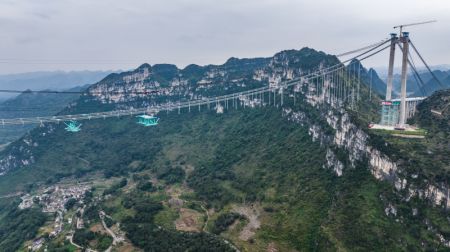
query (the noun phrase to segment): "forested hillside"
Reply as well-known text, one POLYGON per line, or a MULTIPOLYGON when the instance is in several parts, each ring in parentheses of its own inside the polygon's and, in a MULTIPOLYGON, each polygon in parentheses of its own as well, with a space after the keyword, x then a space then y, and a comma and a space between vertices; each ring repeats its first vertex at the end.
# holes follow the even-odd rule
MULTIPOLYGON (((261 103, 253 107, 242 102, 222 112, 215 105, 180 111, 161 111, 159 126, 145 127, 136 124, 136 118, 126 117, 84 121, 80 133, 65 132, 63 124, 51 124, 35 129, 0 153, 4 175, 0 177, 0 194, 22 191, 34 195, 53 185, 89 185, 90 189, 66 208, 62 230, 54 239, 46 236, 46 228, 29 232, 36 239, 44 239, 49 248, 77 249, 72 243, 99 250, 114 246, 123 250, 140 249, 148 251, 231 251, 237 248, 242 251, 374 251, 378 250, 395 251, 446 250, 450 232, 446 202, 439 206, 433 196, 414 193, 438 185, 426 180, 433 176, 431 167, 416 166, 399 148, 398 142, 369 133, 366 125, 377 118, 377 104, 381 100, 375 95, 370 99, 367 82, 361 88, 362 99, 357 104, 359 110, 348 110, 323 103, 311 103, 306 92, 276 93, 276 104, 261 103), (117 245, 105 234, 103 224, 125 238, 117 245), (424 171, 414 178, 414 169, 419 167, 424 171), (73 234, 72 242, 64 238, 73 234), (386 172, 388 165, 396 168, 386 172), (68 218, 77 223, 68 224, 68 218), (284 104, 279 102, 283 94, 284 104), (84 225, 78 225, 80 218, 84 225)), ((337 62, 335 57, 306 48, 281 52, 270 58, 240 60, 231 58, 225 65, 200 67, 193 65, 181 70, 172 65, 142 66, 134 71, 111 75, 92 87, 70 107, 60 113, 81 113, 146 105, 164 101, 219 94, 276 83, 337 62), (131 92, 145 89, 159 92, 140 95, 131 92)), ((15 244, 34 239, 29 237, 15 238, 15 244)), ((29 203, 36 208, 45 207, 45 202, 29 203)), ((0 226, 0 234, 7 232, 9 226, 0 226)))

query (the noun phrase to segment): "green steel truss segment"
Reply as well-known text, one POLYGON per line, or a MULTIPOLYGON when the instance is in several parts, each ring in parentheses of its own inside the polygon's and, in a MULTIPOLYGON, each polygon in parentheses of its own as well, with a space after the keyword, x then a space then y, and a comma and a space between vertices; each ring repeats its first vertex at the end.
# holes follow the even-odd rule
POLYGON ((154 116, 146 115, 141 115, 136 117, 139 119, 137 123, 143 125, 147 127, 150 126, 154 126, 158 125, 158 123, 160 118, 154 116))

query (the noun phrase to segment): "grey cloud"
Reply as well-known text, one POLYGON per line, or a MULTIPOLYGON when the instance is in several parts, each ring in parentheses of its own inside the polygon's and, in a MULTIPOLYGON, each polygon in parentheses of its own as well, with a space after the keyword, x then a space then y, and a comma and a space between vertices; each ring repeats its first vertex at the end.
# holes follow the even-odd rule
MULTIPOLYGON (((221 0, 128 0, 57 0, 33 0, 7 1, 0 2, 0 26, 2 30, 1 38, 11 38, 0 43, 0 58, 27 59, 65 59, 65 62, 51 61, 55 64, 0 64, 0 73, 20 72, 41 70, 128 69, 147 61, 152 64, 164 62, 175 64, 182 67, 190 63, 203 64, 219 64, 231 57, 250 57, 269 56, 281 50, 307 46, 335 54, 364 46, 387 37, 394 24, 419 21, 423 19, 439 19, 439 23, 411 29, 413 38, 431 64, 449 63, 450 53, 447 49, 450 39, 449 18, 450 2, 443 0, 428 1, 416 0, 379 0, 375 1, 361 0, 221 0), (82 59, 88 61, 108 60, 103 64, 78 64, 82 59), (77 59, 77 64, 69 64, 71 59, 77 59)), ((379 57, 366 63, 380 67, 386 63, 385 57, 379 57)))
POLYGON ((39 18, 47 20, 51 19, 51 15, 47 13, 38 12, 34 12, 31 14, 39 18))
POLYGON ((15 43, 19 44, 17 45, 35 43, 41 40, 39 39, 41 38, 36 37, 26 36, 21 36, 14 39, 15 43))

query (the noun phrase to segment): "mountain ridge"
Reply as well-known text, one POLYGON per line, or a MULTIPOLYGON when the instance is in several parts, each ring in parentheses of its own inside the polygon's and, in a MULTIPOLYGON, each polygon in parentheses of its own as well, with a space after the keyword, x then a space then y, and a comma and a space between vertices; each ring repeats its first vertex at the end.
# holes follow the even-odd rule
MULTIPOLYGON (((34 90, 52 89, 53 90, 62 90, 71 88, 82 85, 95 83, 113 71, 72 71, 68 72, 64 71, 42 71, 40 72, 36 72, 0 75, 0 85, 2 89, 25 90, 29 89, 34 90)), ((1 94, 0 97, 3 100, 16 96, 16 94, 1 94)))

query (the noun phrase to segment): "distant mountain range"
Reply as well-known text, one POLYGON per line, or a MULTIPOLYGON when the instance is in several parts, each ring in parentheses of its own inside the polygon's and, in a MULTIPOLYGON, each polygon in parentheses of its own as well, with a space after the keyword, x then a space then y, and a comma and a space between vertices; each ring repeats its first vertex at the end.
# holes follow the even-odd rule
MULTIPOLYGON (((97 82, 113 71, 73 71, 69 72, 59 71, 50 71, 48 72, 35 72, 14 74, 0 75, 0 89, 28 90, 26 89, 37 90, 49 89, 56 90, 62 90, 84 85, 87 84, 92 84, 97 82)), ((0 101, 4 101, 17 95, 18 94, 0 93, 0 101)))
MULTIPOLYGON (((409 72, 407 80, 407 92, 409 96, 430 96, 434 92, 438 90, 450 88, 450 67, 446 67, 449 65, 441 65, 432 67, 433 73, 438 79, 440 83, 432 76, 428 70, 419 68, 418 70, 420 79, 412 73, 411 69, 407 72, 409 72), (421 79, 424 85, 419 85, 421 79), (440 82, 442 85, 441 87, 440 82)), ((401 75, 399 73, 399 69, 395 69, 396 74, 394 74, 393 85, 394 97, 399 96, 400 90, 401 75)), ((387 79, 387 71, 384 69, 376 68, 382 81, 385 82, 387 79)), ((382 94, 384 97, 385 91, 385 84, 384 89, 382 94)))
MULTIPOLYGON (((440 64, 442 65, 438 65, 430 66, 430 68, 434 71, 438 70, 442 71, 446 71, 450 70, 450 64, 440 64)), ((378 73, 380 76, 385 77, 387 76, 388 68, 384 66, 382 67, 373 67, 378 73)), ((417 67, 416 65, 416 69, 420 72, 422 72, 427 71, 426 67, 417 67)), ((399 73, 401 70, 401 68, 399 67, 394 67, 394 72, 395 72, 399 73)))
MULTIPOLYGON (((64 108, 71 102, 75 100, 79 97, 79 94, 63 94, 33 93, 25 92, 0 104, 0 118, 18 118, 42 116, 46 116, 55 114, 64 108)), ((0 145, 8 143, 19 138, 28 131, 37 126, 35 125, 25 125, 21 126, 13 125, 11 126, 3 126, 0 130, 0 145)), ((64 91, 76 92, 86 90, 90 84, 79 87, 75 87, 64 91)))
MULTIPOLYGON (((95 83, 107 76, 112 71, 73 71, 69 72, 57 71, 49 72, 34 72, 4 75, 0 75, 0 89, 25 90, 53 90, 80 91, 86 89, 90 84, 95 83)), ((29 117, 55 114, 65 107, 72 101, 78 98, 78 94, 55 94, 33 93, 0 93, 0 118, 29 117)), ((0 129, 0 145, 16 140, 26 132, 35 127, 31 125, 26 125, 22 126, 6 126, 0 129)))

